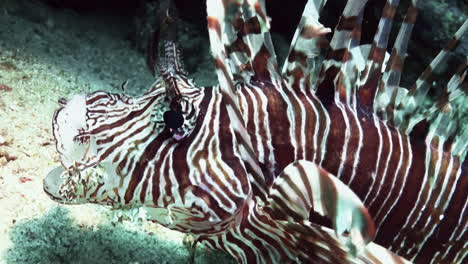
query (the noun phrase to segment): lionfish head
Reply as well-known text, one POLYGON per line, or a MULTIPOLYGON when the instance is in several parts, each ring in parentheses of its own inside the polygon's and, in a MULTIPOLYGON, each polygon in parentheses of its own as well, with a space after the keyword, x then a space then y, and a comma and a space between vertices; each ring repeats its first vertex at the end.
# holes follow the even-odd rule
POLYGON ((124 129, 131 126, 129 116, 140 108, 133 99, 124 95, 102 92, 95 92, 87 95, 74 95, 68 102, 62 98, 59 102, 62 106, 55 112, 52 125, 57 150, 59 154, 61 165, 50 172, 44 180, 43 185, 45 192, 55 201, 68 204, 97 203, 113 204, 115 197, 112 190, 118 186, 117 181, 119 174, 106 153, 107 149, 118 144, 118 139, 112 133, 112 126, 120 126, 124 129))
MULTIPOLYGON (((151 87, 149 91, 139 97, 132 98, 123 94, 117 94, 100 91, 84 95, 75 95, 69 101, 59 100, 61 107, 55 112, 53 120, 53 133, 56 143, 56 147, 60 156, 61 166, 52 170, 44 180, 44 190, 52 199, 62 203, 72 204, 91 203, 107 204, 118 207, 123 204, 118 194, 124 191, 129 181, 127 176, 135 169, 125 165, 126 161, 129 157, 137 158, 142 157, 151 142, 157 142, 167 141, 174 144, 187 139, 194 130, 198 115, 198 107, 203 97, 202 89, 195 86, 181 69, 178 60, 178 56, 166 55, 166 64, 159 66, 161 76, 151 87)), ((170 42, 166 47, 166 54, 171 52, 170 48, 176 47, 170 42)), ((156 153, 160 147, 152 148, 152 152, 156 153)))

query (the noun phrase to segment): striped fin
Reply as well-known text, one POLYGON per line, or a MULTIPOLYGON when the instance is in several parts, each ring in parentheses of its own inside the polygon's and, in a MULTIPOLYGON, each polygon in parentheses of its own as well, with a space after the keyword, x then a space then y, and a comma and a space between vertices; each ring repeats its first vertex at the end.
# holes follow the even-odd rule
MULTIPOLYGON (((224 50, 228 64, 226 64, 233 74, 233 80, 248 83, 251 81, 270 82, 278 82, 280 78, 277 67, 277 63, 276 56, 269 31, 270 25, 269 19, 266 15, 264 1, 262 0, 233 0, 216 3, 218 10, 212 10, 211 14, 218 13, 220 20, 219 34, 223 33, 221 39, 223 45, 219 48, 224 50)), ((217 16, 209 16, 209 20, 217 16)))
POLYGON ((468 149, 468 113, 467 109, 468 101, 468 86, 465 78, 468 73, 468 57, 464 63, 460 66, 458 70, 452 77, 440 96, 436 104, 429 108, 426 114, 430 123, 428 134, 431 135, 437 136, 442 143, 444 143, 444 151, 448 151, 453 154, 451 155, 460 156, 461 160, 465 159, 468 149))
POLYGON ((378 84, 381 78, 382 67, 385 57, 387 45, 391 30, 394 15, 395 15, 399 0, 387 0, 386 4, 382 12, 377 31, 374 37, 370 53, 369 53, 366 67, 361 78, 362 83, 358 89, 358 98, 360 106, 369 112, 373 110, 374 99, 378 84))
POLYGON ((392 50, 388 64, 382 77, 382 81, 379 85, 374 103, 374 112, 378 114, 382 119, 386 120, 393 121, 393 111, 397 103, 397 99, 399 100, 406 95, 406 89, 399 87, 408 45, 410 38, 419 10, 417 6, 418 0, 412 0, 408 8, 403 22, 398 33, 394 46, 392 50))
POLYGON ((468 97, 465 78, 467 62, 462 63, 445 88, 441 91, 436 103, 432 106, 424 103, 427 94, 431 86, 434 72, 446 62, 449 52, 455 49, 459 43, 461 38, 468 33, 468 20, 463 24, 449 43, 436 57, 417 80, 410 90, 398 86, 399 82, 409 35, 417 13, 416 0, 408 10, 405 22, 400 30, 390 61, 388 68, 382 79, 381 87, 379 89, 374 110, 382 119, 386 120, 406 134, 412 134, 414 138, 422 139, 426 138, 426 142, 430 142, 434 139, 444 145, 444 150, 462 158, 466 157, 468 134, 466 106, 468 102, 468 97))
POLYGON ((269 191, 269 204, 267 205, 272 211, 272 215, 279 218, 290 221, 308 220, 312 211, 330 219, 336 232, 339 237, 347 237, 346 242, 352 252, 361 251, 373 238, 375 234, 375 225, 367 210, 359 198, 340 180, 312 162, 301 160, 288 165, 280 175, 275 180, 269 191), (345 236, 346 233, 350 234, 345 236))
POLYGON ((460 124, 454 138, 453 142, 446 149, 450 150, 455 155, 460 155, 461 160, 465 160, 467 154, 468 148, 468 84, 467 80, 468 70, 468 56, 465 61, 461 66, 459 70, 450 80, 447 86, 448 93, 448 97, 447 101, 441 100, 437 106, 440 109, 439 114, 445 114, 449 109, 452 114, 451 120, 458 120, 460 124))
POLYGON ((231 42, 228 38, 229 34, 225 34, 222 32, 232 32, 233 28, 230 18, 226 17, 227 11, 226 9, 235 7, 239 8, 243 2, 234 0, 230 1, 207 0, 207 18, 211 52, 215 62, 216 71, 218 78, 221 92, 232 124, 232 128, 236 135, 237 141, 244 163, 251 168, 249 175, 255 192, 261 197, 266 198, 267 193, 265 179, 257 160, 250 136, 247 130, 240 112, 236 94, 237 92, 233 74, 229 68, 232 61, 226 48, 231 42))
MULTIPOLYGON (((321 49, 328 45, 324 35, 331 32, 331 29, 324 27, 319 21, 320 13, 327 0, 309 0, 305 7, 299 24, 293 37, 287 58, 283 66, 282 72, 282 76, 287 79, 290 85, 287 87, 291 87, 294 89, 310 89, 314 86, 311 83, 311 75, 320 70, 321 65, 319 62, 319 57, 321 49)), ((316 81, 314 78, 312 82, 316 81)))
POLYGON ((280 78, 275 50, 272 42, 269 30, 270 28, 270 20, 268 16, 267 18, 264 0, 245 0, 243 8, 245 24, 248 25, 258 20, 260 27, 260 34, 249 34, 246 32, 245 38, 248 46, 250 46, 252 51, 253 51, 250 59, 252 63, 255 80, 260 81, 272 82, 273 83, 279 82, 280 78))
POLYGON ((415 115, 415 113, 425 113, 425 107, 423 103, 428 92, 431 86, 434 71, 436 71, 447 61, 449 52, 454 50, 458 45, 462 36, 466 35, 468 31, 468 20, 466 20, 456 33, 452 40, 447 45, 434 59, 417 80, 415 84, 412 86, 407 95, 397 107, 397 108, 402 110, 401 124, 396 124, 404 131, 408 133, 412 130, 414 126, 422 120, 425 117, 421 115, 415 115))
MULTIPOLYGON (((176 9, 173 1, 166 1, 159 1, 159 7, 156 12, 156 17, 159 17, 159 21, 157 21, 157 29, 153 32, 151 34, 147 44, 146 51, 146 60, 147 66, 153 76, 157 76, 155 70, 158 65, 160 57, 160 49, 161 43, 168 42, 176 42, 177 38, 176 34, 177 30, 177 9, 176 9)), ((157 7, 154 6, 150 7, 148 6, 149 9, 153 9, 157 7)))
POLYGON ((242 213, 238 215, 237 221, 238 225, 224 232, 206 236, 201 235, 199 241, 211 249, 220 249, 234 257, 238 263, 250 263, 254 264, 273 263, 330 263, 377 264, 410 263, 387 250, 373 243, 369 243, 358 256, 354 256, 342 242, 340 238, 330 229, 306 220, 293 222, 276 219, 269 214, 267 208, 261 206, 252 199, 248 199, 245 204, 242 213))
POLYGON ((303 263, 337 263, 370 264, 409 264, 411 262, 402 257, 399 256, 387 249, 375 243, 371 242, 368 243, 357 256, 347 251, 339 241, 340 238, 333 235, 333 231, 308 221, 304 221, 300 223, 290 223, 286 225, 297 241, 296 243, 298 248, 299 248, 298 257, 303 263), (311 255, 310 251, 315 252, 315 255, 311 255))
POLYGON ((431 80, 433 73, 447 61, 449 52, 453 51, 460 43, 460 39, 468 33, 468 19, 463 24, 457 31, 454 36, 447 45, 434 59, 421 75, 411 89, 408 96, 414 96, 415 102, 417 104, 422 102, 427 93, 429 89, 431 84, 431 80))
POLYGON ((356 45, 356 41, 359 37, 360 27, 363 9, 368 0, 350 0, 347 3, 336 27, 330 44, 330 48, 327 54, 320 73, 317 91, 317 95, 325 104, 332 100, 336 100, 352 104, 355 89, 353 80, 357 79, 357 71, 352 63, 351 57, 349 49, 356 45), (347 61, 352 64, 346 64, 347 61))

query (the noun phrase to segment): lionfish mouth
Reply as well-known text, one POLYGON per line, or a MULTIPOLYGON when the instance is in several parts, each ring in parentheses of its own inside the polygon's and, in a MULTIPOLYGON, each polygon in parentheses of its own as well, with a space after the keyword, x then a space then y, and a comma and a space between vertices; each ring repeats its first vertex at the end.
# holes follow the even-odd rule
POLYGON ((69 204, 86 203, 80 197, 87 188, 86 184, 88 181, 89 175, 88 170, 98 166, 99 163, 95 156, 94 142, 87 132, 86 125, 86 95, 75 95, 69 101, 59 100, 61 107, 55 112, 53 122, 53 132, 60 158, 61 165, 51 170, 43 181, 43 189, 52 200, 65 204, 69 204))
POLYGON ((53 200, 63 204, 80 204, 89 202, 86 198, 88 191, 98 184, 102 184, 105 171, 101 166, 97 165, 95 167, 91 167, 81 170, 66 169, 62 166, 58 166, 50 171, 43 181, 43 188, 47 195, 53 200))
POLYGON ((50 171, 46 177, 43 181, 43 189, 48 196, 53 200, 61 203, 65 203, 69 204, 68 199, 62 194, 61 190, 66 182, 67 179, 63 176, 68 172, 61 166, 59 166, 50 171))

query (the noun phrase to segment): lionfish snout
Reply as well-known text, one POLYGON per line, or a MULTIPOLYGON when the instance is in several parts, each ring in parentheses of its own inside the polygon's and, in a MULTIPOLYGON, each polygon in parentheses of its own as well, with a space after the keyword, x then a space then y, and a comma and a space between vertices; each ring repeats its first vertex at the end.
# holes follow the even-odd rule
POLYGON ((92 131, 97 129, 93 125, 100 124, 101 119, 108 119, 109 111, 102 111, 99 107, 103 105, 114 106, 116 110, 129 109, 130 102, 120 96, 103 92, 96 92, 89 95, 75 95, 68 101, 61 100, 59 109, 55 112, 53 120, 53 133, 60 158, 61 165, 50 171, 43 182, 44 191, 55 201, 66 204, 99 203, 112 204, 111 198, 108 191, 116 186, 115 182, 109 181, 109 175, 115 175, 116 168, 103 161, 98 149, 99 136, 92 131))

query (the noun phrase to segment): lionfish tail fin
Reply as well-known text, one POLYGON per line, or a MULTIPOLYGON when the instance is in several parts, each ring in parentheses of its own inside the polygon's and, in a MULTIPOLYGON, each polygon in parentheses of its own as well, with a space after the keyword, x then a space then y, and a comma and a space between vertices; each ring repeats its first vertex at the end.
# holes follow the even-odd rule
POLYGON ((375 225, 369 213, 361 201, 352 190, 337 178, 312 162, 304 160, 300 160, 288 165, 280 175, 275 180, 269 191, 269 199, 266 208, 275 218, 287 220, 297 221, 312 220, 315 213, 332 221, 332 225, 338 237, 343 237, 351 252, 355 252, 362 251, 366 244, 372 240, 375 234, 375 225))

